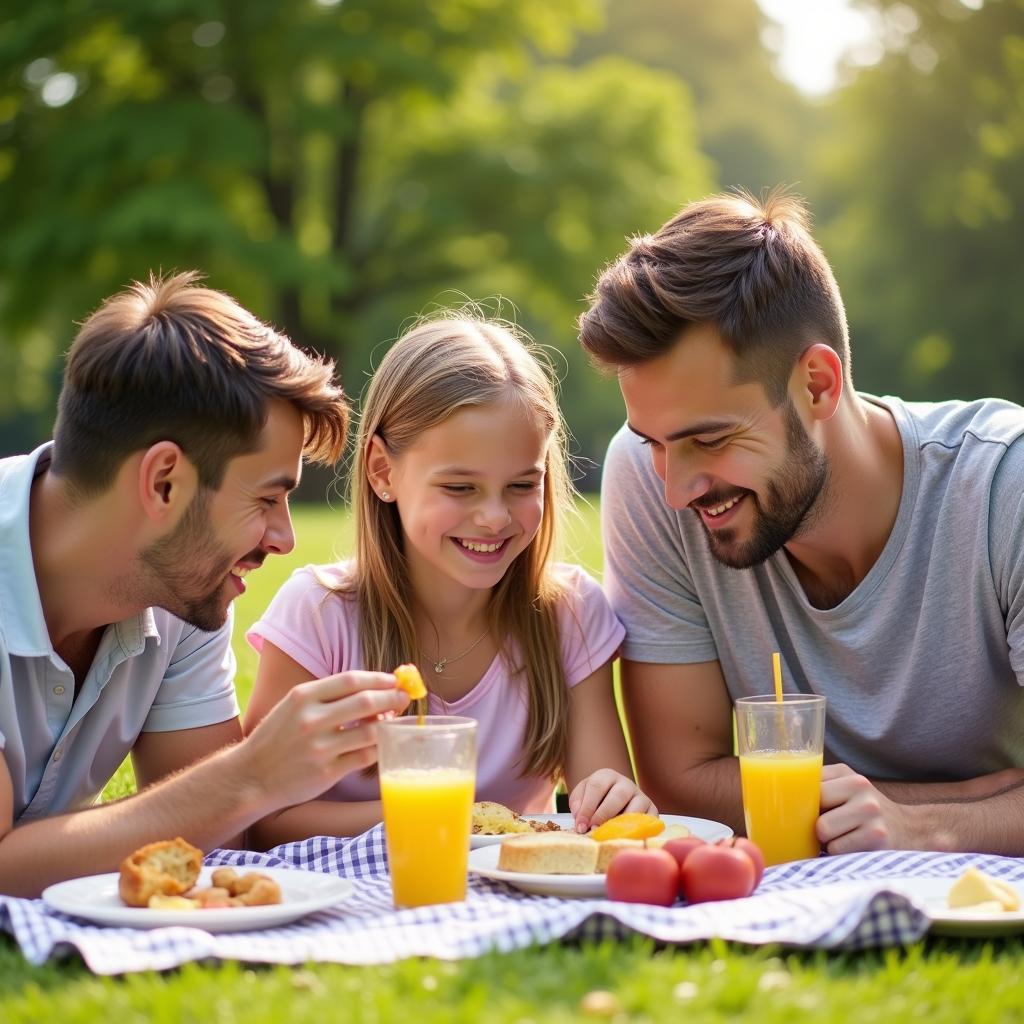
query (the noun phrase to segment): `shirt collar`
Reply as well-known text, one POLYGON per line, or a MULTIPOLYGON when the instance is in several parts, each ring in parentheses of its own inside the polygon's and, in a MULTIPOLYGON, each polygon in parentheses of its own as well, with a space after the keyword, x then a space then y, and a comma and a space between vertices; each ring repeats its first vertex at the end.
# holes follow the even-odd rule
MULTIPOLYGON (((40 446, 31 453, 0 460, 0 595, 0 618, 8 651, 12 654, 25 657, 47 657, 55 654, 48 632, 36 581, 30 541, 29 516, 32 484, 36 477, 48 468, 52 453, 52 441, 40 446)), ((148 636, 161 640, 153 611, 148 608, 117 624, 119 639, 127 654, 140 653, 148 636)))

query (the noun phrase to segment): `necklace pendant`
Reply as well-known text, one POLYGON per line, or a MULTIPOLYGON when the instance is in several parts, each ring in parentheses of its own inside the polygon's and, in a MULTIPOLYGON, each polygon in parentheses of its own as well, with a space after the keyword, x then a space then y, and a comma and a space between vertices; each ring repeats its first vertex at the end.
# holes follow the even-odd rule
POLYGON ((443 658, 436 662, 435 662, 433 666, 435 673, 440 674, 444 672, 448 658, 443 658))

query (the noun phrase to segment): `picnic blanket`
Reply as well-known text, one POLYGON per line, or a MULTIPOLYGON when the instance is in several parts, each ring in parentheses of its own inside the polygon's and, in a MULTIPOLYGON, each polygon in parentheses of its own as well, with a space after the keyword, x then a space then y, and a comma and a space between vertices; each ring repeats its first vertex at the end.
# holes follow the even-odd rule
POLYGON ((177 926, 150 930, 96 926, 50 910, 40 901, 0 896, 0 928, 12 934, 26 958, 34 964, 77 951, 95 974, 112 974, 172 968, 187 961, 208 959, 290 964, 320 961, 362 965, 387 963, 414 956, 460 959, 560 940, 598 939, 640 933, 665 943, 687 943, 714 937, 755 945, 777 943, 793 947, 853 950, 915 941, 927 931, 930 921, 922 906, 900 891, 897 879, 909 877, 956 878, 970 863, 992 875, 1012 881, 1024 881, 1024 861, 990 856, 893 851, 826 857, 769 868, 755 895, 742 900, 665 908, 595 899, 566 899, 525 894, 505 884, 471 876, 468 898, 462 903, 403 910, 393 908, 382 827, 348 840, 322 836, 280 846, 264 854, 220 849, 206 858, 207 865, 298 867, 353 879, 356 889, 346 902, 287 925, 261 931, 210 934, 196 927, 177 926))

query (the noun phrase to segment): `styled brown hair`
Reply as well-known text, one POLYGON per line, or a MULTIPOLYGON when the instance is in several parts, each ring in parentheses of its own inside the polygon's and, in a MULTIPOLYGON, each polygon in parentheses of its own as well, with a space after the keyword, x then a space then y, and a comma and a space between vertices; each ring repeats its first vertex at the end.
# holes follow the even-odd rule
POLYGON ((849 382, 849 341, 844 309, 835 278, 822 251, 809 233, 807 209, 801 200, 778 189, 761 201, 742 191, 692 202, 654 234, 633 238, 628 251, 601 273, 589 308, 579 319, 580 343, 599 365, 615 368, 639 364, 665 354, 691 325, 711 325, 737 358, 737 379, 760 381, 775 406, 785 399, 789 375, 800 354, 810 345, 822 341, 839 353, 849 382))
POLYGON ((230 458, 255 450, 268 413, 268 399, 288 400, 302 415, 305 427, 304 455, 315 461, 334 464, 343 452, 349 415, 347 399, 334 379, 334 362, 308 355, 222 292, 198 285, 200 274, 191 271, 164 278, 151 276, 106 300, 82 325, 68 353, 54 432, 53 472, 66 478, 81 497, 97 493, 109 486, 126 457, 161 440, 175 441, 196 468, 202 487, 218 488, 230 458))
POLYGON ((409 449, 423 433, 460 410, 510 400, 520 403, 549 435, 545 460, 544 505, 540 527, 531 544, 517 557, 491 594, 487 617, 514 679, 522 681, 527 698, 528 716, 521 773, 555 777, 564 770, 567 747, 568 699, 557 610, 564 590, 561 582, 550 570, 558 542, 559 520, 574 507, 566 453, 566 435, 549 366, 542 364, 543 355, 504 325, 448 313, 444 318, 421 323, 398 340, 384 356, 371 381, 362 404, 355 465, 352 479, 357 551, 352 585, 341 589, 357 600, 365 668, 390 672, 399 663, 419 660, 419 647, 411 613, 413 598, 397 507, 381 500, 368 483, 366 457, 370 440, 377 434, 395 456, 409 449), (512 661, 512 644, 518 649, 519 665, 512 661))

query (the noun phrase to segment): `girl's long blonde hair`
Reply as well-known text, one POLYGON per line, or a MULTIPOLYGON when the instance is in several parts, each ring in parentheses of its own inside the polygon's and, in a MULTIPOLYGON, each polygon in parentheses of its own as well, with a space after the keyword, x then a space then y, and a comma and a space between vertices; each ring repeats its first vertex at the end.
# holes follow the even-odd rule
POLYGON ((566 433, 558 404, 551 368, 541 353, 502 324, 449 314, 446 318, 421 323, 397 341, 377 367, 363 401, 352 484, 356 535, 356 567, 344 589, 357 600, 365 668, 390 672, 398 664, 418 660, 419 648, 412 615, 413 598, 397 507, 382 501, 368 484, 366 460, 370 439, 378 434, 393 455, 400 456, 425 432, 461 409, 483 406, 512 398, 533 414, 550 438, 545 459, 544 504, 540 527, 532 543, 517 557, 491 594, 487 618, 513 679, 526 686, 528 718, 520 773, 556 777, 564 770, 567 746, 568 699, 557 610, 563 587, 550 571, 555 552, 559 517, 573 507, 573 490, 567 467, 566 433), (522 664, 513 664, 513 649, 518 652, 522 664))

